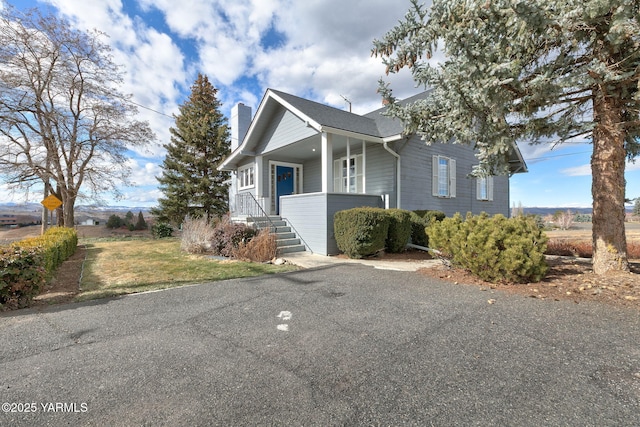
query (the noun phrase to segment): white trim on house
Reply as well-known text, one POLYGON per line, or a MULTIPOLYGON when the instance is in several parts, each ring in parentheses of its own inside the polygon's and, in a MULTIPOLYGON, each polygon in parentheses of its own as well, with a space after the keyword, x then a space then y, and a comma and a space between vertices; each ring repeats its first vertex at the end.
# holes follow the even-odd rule
POLYGON ((263 164, 263 156, 260 155, 255 157, 254 161, 255 167, 255 171, 256 197, 264 197, 263 190, 263 182, 262 184, 263 179, 262 175, 263 171, 262 172, 263 164))
POLYGON ((396 158, 396 185, 395 183, 397 197, 396 198, 396 208, 401 208, 401 184, 402 180, 401 167, 401 158, 400 154, 393 150, 388 146, 388 142, 385 141, 383 145, 384 149, 396 158))
POLYGON ((366 169, 367 165, 366 160, 367 162, 366 151, 366 142, 363 138, 362 143, 362 158, 363 156, 362 162, 363 168, 362 187, 363 193, 366 193, 366 169))

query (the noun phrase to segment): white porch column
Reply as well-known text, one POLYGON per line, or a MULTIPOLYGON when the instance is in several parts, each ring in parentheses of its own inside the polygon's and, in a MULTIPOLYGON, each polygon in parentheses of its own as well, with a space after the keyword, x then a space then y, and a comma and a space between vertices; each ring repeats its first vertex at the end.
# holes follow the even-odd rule
POLYGON ((254 178, 255 188, 256 189, 255 194, 256 198, 263 197, 263 184, 262 180, 263 176, 262 177, 263 171, 262 172, 263 164, 263 156, 255 156, 254 178))
POLYGON ((325 193, 333 192, 333 158, 332 139, 332 135, 322 131, 321 155, 322 181, 322 192, 325 193))
POLYGON ((349 193, 350 191, 350 162, 351 158, 350 149, 350 139, 351 138, 347 137, 347 153, 346 158, 347 156, 346 165, 346 169, 347 167, 346 174, 346 184, 347 182, 346 192, 349 193))
POLYGON ((366 174, 367 176, 366 170, 367 172, 366 165, 367 167, 366 158, 366 144, 365 140, 362 140, 362 165, 363 169, 362 174, 362 192, 366 194, 366 174))

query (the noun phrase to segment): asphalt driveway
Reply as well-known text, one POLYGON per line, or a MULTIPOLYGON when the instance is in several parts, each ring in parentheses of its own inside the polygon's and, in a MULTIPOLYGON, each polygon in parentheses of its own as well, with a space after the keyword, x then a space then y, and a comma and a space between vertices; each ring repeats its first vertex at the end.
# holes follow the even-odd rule
POLYGON ((306 425, 514 425, 523 426, 576 425, 587 426, 640 425, 640 312, 601 305, 546 301, 481 290, 477 287, 442 283, 413 272, 387 271, 354 264, 336 265, 273 276, 226 281, 87 303, 52 307, 41 311, 25 310, 0 316, 0 379, 2 411, 0 425, 190 425, 306 425))

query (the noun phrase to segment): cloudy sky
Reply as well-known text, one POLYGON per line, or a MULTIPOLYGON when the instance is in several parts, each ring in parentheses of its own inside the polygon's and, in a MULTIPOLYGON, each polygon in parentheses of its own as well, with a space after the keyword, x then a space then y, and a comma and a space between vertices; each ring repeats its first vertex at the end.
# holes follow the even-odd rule
MULTIPOLYGON (((17 8, 37 7, 66 17, 75 28, 83 30, 96 28, 108 34, 115 61, 125 67, 127 74, 123 92, 133 94, 133 100, 141 106, 139 116, 150 123, 157 136, 157 144, 140 153, 131 153, 130 165, 137 188, 123 187, 124 199, 108 203, 136 207, 153 206, 159 194, 156 184, 164 154, 161 145, 169 141, 169 128, 174 125, 172 117, 187 97, 198 73, 206 74, 219 92, 224 114, 228 117, 231 107, 239 102, 252 106, 254 112, 268 87, 348 110, 343 96, 351 100, 354 113, 365 113, 380 107, 380 97, 376 92, 378 78, 385 76, 382 61, 370 56, 373 39, 381 37, 403 17, 411 4, 408 0, 121 0, 8 0, 17 8)), ((591 146, 578 143, 549 150, 548 146, 520 145, 530 173, 516 175, 511 180, 511 202, 525 206, 544 206, 587 207, 591 205, 589 158, 591 146)), ((392 85, 395 95, 402 98, 418 92, 407 72, 386 78, 392 85)), ((632 164, 627 175, 627 197, 640 197, 640 174, 632 164)), ((0 201, 25 201, 25 194, 9 194, 0 190, 0 201)), ((31 195, 31 201, 39 201, 38 195, 31 195)))

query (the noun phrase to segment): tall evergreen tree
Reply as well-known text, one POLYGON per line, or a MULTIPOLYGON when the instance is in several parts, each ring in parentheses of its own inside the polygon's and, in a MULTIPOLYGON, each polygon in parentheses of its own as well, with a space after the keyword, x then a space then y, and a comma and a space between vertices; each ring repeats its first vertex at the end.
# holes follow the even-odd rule
POLYGON ((216 97, 217 91, 205 76, 200 74, 191 88, 190 98, 179 107, 179 114, 175 116, 175 127, 170 128, 171 142, 163 146, 168 150, 162 166, 163 170, 162 176, 157 177, 165 197, 158 199, 159 207, 151 211, 159 220, 180 224, 187 214, 194 217, 205 217, 208 221, 227 212, 228 208, 227 183, 230 173, 217 171, 217 166, 230 151, 230 139, 226 119, 220 112, 221 103, 216 97))
POLYGON ((139 211, 138 218, 135 227, 136 230, 146 230, 148 227, 144 218, 142 211, 139 211))
POLYGON ((434 0, 430 10, 412 0, 412 7, 403 20, 380 40, 374 41, 373 53, 384 58, 389 73, 406 67, 410 68, 415 81, 433 89, 431 100, 404 106, 396 104, 388 85, 381 81, 380 90, 390 106, 388 113, 403 120, 407 131, 418 131, 428 143, 456 141, 477 147, 480 164, 475 173, 480 175, 506 173, 509 153, 515 140, 554 144, 581 138, 592 143, 593 251, 593 267, 596 274, 629 269, 625 233, 625 162, 638 154, 640 130, 640 3, 636 0, 434 0), (440 44, 446 59, 436 66, 428 62, 440 44))

